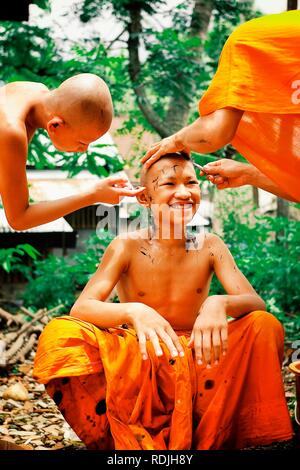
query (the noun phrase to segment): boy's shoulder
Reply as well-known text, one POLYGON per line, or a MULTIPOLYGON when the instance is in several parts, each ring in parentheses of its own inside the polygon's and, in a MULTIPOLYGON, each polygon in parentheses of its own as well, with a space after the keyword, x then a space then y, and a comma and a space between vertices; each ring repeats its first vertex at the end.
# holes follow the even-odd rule
POLYGON ((146 231, 143 229, 139 230, 138 230, 130 232, 125 232, 120 234, 113 239, 109 246, 110 247, 114 248, 125 249, 127 250, 144 240, 149 238, 146 231))

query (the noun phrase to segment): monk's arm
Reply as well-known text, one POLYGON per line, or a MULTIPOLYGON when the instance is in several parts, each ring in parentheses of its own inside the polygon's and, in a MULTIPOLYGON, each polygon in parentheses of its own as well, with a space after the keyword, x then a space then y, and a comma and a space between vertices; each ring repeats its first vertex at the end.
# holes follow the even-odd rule
POLYGON ((183 128, 176 133, 152 145, 141 161, 148 167, 165 154, 180 151, 184 151, 188 152, 193 151, 201 153, 209 153, 214 152, 232 141, 243 113, 243 111, 231 108, 224 108, 207 115, 198 118, 191 124, 183 128))
POLYGON ((175 140, 180 147, 201 153, 211 153, 221 148, 230 142, 234 136, 243 112, 239 110, 226 108, 218 110, 210 114, 198 118, 190 125, 183 128, 175 134, 175 140))
POLYGON ((260 297, 243 274, 238 268, 229 250, 223 241, 218 237, 213 234, 211 245, 212 245, 213 259, 213 268, 222 285, 227 293, 227 295, 216 296, 223 302, 227 315, 233 317, 237 317, 255 310, 264 310, 266 309, 264 301, 260 297))
POLYGON ((205 173, 201 170, 201 176, 206 176, 209 181, 216 185, 218 189, 234 188, 246 185, 251 185, 257 187, 274 194, 282 198, 289 200, 293 202, 298 202, 293 197, 286 193, 264 174, 262 172, 252 165, 228 159, 221 159, 219 160, 207 163, 204 167, 205 173))
POLYGON ((271 180, 265 175, 261 172, 255 167, 251 165, 246 165, 248 166, 246 180, 246 184, 248 184, 257 187, 273 194, 279 197, 287 200, 293 202, 300 202, 294 198, 290 195, 286 193, 271 180))
POLYGON ((122 178, 106 178, 101 180, 93 187, 88 191, 71 196, 51 201, 29 204, 29 196, 26 172, 27 148, 27 139, 21 132, 13 130, 0 137, 0 192, 7 219, 11 227, 16 230, 24 230, 53 221, 72 212, 100 201, 118 204, 120 196, 128 195, 135 196, 141 189, 133 190, 125 187, 126 184, 122 178), (119 187, 114 187, 115 182, 119 187))

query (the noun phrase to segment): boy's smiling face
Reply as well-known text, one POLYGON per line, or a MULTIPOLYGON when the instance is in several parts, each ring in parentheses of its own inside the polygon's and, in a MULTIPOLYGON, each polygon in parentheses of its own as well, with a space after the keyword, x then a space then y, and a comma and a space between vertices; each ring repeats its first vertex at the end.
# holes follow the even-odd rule
POLYGON ((143 169, 141 179, 142 185, 147 188, 139 198, 140 203, 150 208, 157 224, 162 225, 179 225, 184 226, 192 219, 198 208, 200 201, 200 189, 199 185, 192 162, 182 157, 169 155, 160 159, 147 170, 143 169))

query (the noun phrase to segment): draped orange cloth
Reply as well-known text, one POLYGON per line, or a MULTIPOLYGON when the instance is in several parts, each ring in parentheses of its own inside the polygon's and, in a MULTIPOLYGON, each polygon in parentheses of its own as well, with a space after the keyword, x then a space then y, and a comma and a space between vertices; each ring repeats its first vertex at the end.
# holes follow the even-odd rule
POLYGON ((147 341, 148 361, 142 361, 135 330, 119 327, 102 330, 89 323, 67 316, 52 320, 46 327, 40 337, 36 355, 33 376, 40 382, 46 384, 47 391, 57 404, 66 420, 89 449, 155 450, 220 449, 239 448, 292 438, 291 422, 285 399, 281 371, 284 333, 282 326, 274 316, 261 310, 229 322, 229 341, 228 352, 219 363, 210 369, 196 364, 194 350, 186 347, 191 331, 176 331, 185 350, 185 357, 172 358, 164 343, 160 342, 165 355, 156 357, 151 341, 147 341))
POLYGON ((241 154, 290 195, 300 201, 300 62, 299 58, 300 44, 300 10, 260 17, 247 22, 238 27, 229 37, 222 50, 217 71, 208 89, 200 100, 199 111, 202 116, 224 107, 232 107, 245 111, 239 125, 232 144, 241 154))

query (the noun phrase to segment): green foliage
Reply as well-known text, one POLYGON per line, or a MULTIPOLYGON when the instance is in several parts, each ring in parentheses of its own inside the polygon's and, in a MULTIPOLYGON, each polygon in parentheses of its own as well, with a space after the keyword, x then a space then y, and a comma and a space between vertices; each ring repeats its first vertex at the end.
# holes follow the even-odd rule
MULTIPOLYGON (((253 223, 248 220, 242 221, 235 211, 230 210, 223 220, 223 238, 235 259, 237 265, 266 303, 268 311, 274 314, 284 323, 289 340, 293 340, 300 336, 300 283, 295 281, 300 278, 300 222, 283 218, 275 218, 268 216, 256 216, 253 223)), ((212 293, 225 293, 215 278, 212 285, 212 293)))
POLYGON ((34 247, 29 244, 20 244, 15 247, 6 249, 0 249, 0 265, 4 271, 8 272, 21 272, 26 278, 29 274, 30 268, 24 264, 24 258, 27 257, 31 258, 33 260, 37 260, 37 258, 40 254, 34 247))
MULTIPOLYGON (((25 305, 36 311, 40 308, 46 307, 49 309, 55 307, 60 304, 64 305, 63 312, 67 312, 75 301, 77 289, 82 289, 96 269, 105 249, 113 238, 108 232, 102 231, 97 235, 91 236, 86 243, 86 248, 83 253, 62 257, 51 255, 44 259, 35 261, 30 276, 27 277, 29 281, 22 296, 25 305)), ((58 314, 62 314, 61 310, 58 314)))

